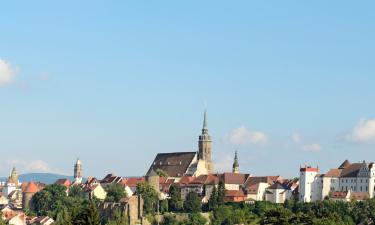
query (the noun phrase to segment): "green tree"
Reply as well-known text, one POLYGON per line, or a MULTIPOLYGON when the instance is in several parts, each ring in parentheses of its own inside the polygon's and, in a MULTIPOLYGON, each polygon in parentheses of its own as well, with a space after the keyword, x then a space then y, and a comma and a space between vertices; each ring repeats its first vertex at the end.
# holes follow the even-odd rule
POLYGON ((113 183, 106 186, 105 189, 107 193, 105 201, 110 202, 119 202, 121 199, 126 197, 127 195, 126 193, 123 185, 118 183, 113 183))
POLYGON ((97 207, 93 201, 90 201, 85 207, 79 217, 77 221, 78 225, 100 225, 101 223, 99 212, 97 207))
POLYGON ((169 207, 168 207, 170 211, 176 212, 177 211, 181 211, 183 208, 183 201, 181 195, 181 191, 180 187, 176 184, 172 184, 169 189, 169 197, 168 203, 169 207))
POLYGON ((217 204, 221 206, 222 205, 224 205, 225 193, 225 186, 223 182, 221 181, 220 180, 218 187, 217 202, 217 204))
POLYGON ((128 219, 126 214, 121 212, 118 208, 116 208, 113 213, 113 214, 107 224, 108 225, 128 225, 128 219))
POLYGON ((56 218, 55 225, 73 225, 71 216, 67 209, 65 207, 63 210, 58 213, 56 218))
POLYGON ((77 198, 83 197, 82 189, 81 187, 77 185, 74 185, 70 187, 68 192, 68 196, 71 197, 79 197, 77 198))
POLYGON ((191 213, 193 214, 189 214, 189 219, 186 224, 189 225, 205 225, 207 223, 207 219, 203 217, 200 213, 191 213))
POLYGON ((167 172, 161 169, 157 169, 155 172, 157 173, 159 177, 161 177, 168 178, 169 176, 167 172))
POLYGON ((143 198, 144 202, 144 209, 145 213, 154 213, 157 208, 157 204, 159 200, 159 198, 158 194, 152 186, 145 182, 141 182, 137 184, 136 193, 139 194, 143 198))
POLYGON ((39 215, 48 215, 52 217, 56 216, 58 210, 62 210, 64 207, 64 201, 65 203, 67 198, 66 193, 66 187, 61 185, 55 184, 51 184, 53 185, 48 185, 41 191, 36 193, 33 197, 31 201, 32 201, 33 208, 35 212, 39 215))
POLYGON ((184 208, 185 212, 192 213, 197 213, 201 211, 202 205, 201 200, 197 193, 193 192, 189 192, 184 203, 184 208))
POLYGON ((218 205, 217 200, 218 198, 218 194, 216 186, 214 186, 208 202, 208 206, 209 210, 214 210, 218 205))
POLYGON ((160 206, 160 211, 161 213, 165 213, 169 211, 168 209, 169 209, 168 205, 168 201, 169 200, 165 199, 163 200, 162 200, 159 202, 160 206))

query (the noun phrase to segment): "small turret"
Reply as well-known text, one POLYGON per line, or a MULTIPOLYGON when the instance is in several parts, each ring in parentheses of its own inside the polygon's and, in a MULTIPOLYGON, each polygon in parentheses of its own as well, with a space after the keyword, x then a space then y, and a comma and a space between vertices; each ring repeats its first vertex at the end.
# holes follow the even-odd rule
POLYGON ((74 166, 74 183, 78 184, 82 183, 82 176, 83 174, 81 161, 80 161, 78 157, 77 160, 74 166))
POLYGON ((236 149, 235 154, 234 161, 232 171, 234 173, 239 173, 239 169, 238 154, 236 149))
POLYGON ((147 183, 154 188, 154 190, 158 192, 159 194, 160 190, 159 181, 159 176, 153 168, 151 168, 151 170, 146 174, 145 178, 147 183))

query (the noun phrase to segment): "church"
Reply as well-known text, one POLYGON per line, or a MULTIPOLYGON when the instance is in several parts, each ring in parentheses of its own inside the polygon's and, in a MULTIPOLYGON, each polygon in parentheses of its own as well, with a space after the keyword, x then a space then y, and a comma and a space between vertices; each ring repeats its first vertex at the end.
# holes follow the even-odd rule
POLYGON ((211 137, 208 132, 207 118, 207 114, 205 110, 204 116, 202 132, 198 140, 198 152, 184 152, 162 153, 158 153, 149 169, 147 174, 151 172, 152 170, 156 171, 161 170, 167 173, 169 177, 177 180, 186 175, 189 176, 198 176, 204 174, 208 174, 213 173, 214 168, 212 160, 212 142, 211 137))

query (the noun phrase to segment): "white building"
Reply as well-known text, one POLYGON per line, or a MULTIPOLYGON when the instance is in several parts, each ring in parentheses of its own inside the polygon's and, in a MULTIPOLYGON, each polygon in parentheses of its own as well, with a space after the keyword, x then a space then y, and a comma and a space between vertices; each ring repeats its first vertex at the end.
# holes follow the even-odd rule
POLYGON ((340 191, 341 192, 351 192, 354 197, 358 193, 367 194, 368 198, 373 198, 375 193, 375 169, 372 163, 366 163, 365 161, 358 163, 351 163, 346 159, 338 168, 329 170, 326 174, 318 175, 318 169, 309 167, 301 168, 300 171, 300 201, 308 202, 313 201, 322 200, 329 197, 331 193, 340 191))

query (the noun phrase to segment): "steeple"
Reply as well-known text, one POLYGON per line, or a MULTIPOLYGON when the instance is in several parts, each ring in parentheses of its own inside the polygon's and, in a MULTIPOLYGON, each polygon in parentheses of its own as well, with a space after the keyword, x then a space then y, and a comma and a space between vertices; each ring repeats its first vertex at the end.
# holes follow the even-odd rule
POLYGON ((204 119, 203 123, 202 134, 208 134, 207 118, 207 110, 205 110, 204 113, 204 119))
POLYGON ((232 172, 235 173, 239 173, 239 169, 238 156, 237 150, 236 149, 235 154, 233 166, 233 168, 232 172))
POLYGON ((198 145, 199 149, 198 154, 198 159, 201 160, 205 161, 206 168, 208 173, 212 173, 213 169, 212 160, 211 161, 212 148, 212 144, 211 137, 208 132, 207 117, 207 112, 205 109, 204 114, 203 125, 202 129, 202 133, 199 137, 198 145))
POLYGON ((78 184, 80 184, 82 181, 82 176, 83 174, 81 161, 80 161, 78 157, 77 160, 74 166, 74 182, 78 184))

